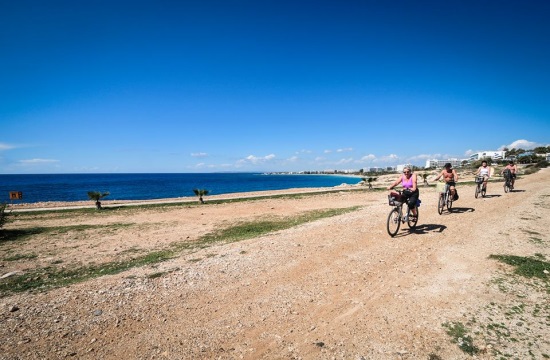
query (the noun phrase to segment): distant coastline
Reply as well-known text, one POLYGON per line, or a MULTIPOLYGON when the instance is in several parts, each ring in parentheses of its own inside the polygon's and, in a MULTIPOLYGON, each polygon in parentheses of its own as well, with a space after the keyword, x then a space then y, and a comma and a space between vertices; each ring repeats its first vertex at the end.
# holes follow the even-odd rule
POLYGON ((137 174, 58 174, 36 175, 0 175, 0 201, 10 202, 9 193, 13 191, 19 191, 23 193, 23 198, 14 202, 29 203, 58 201, 63 202, 86 201, 88 191, 110 192, 110 195, 104 200, 150 200, 193 196, 193 189, 199 188, 208 190, 210 195, 214 195, 299 188, 323 188, 339 186, 343 184, 350 185, 357 185, 360 181, 360 176, 349 174, 309 174, 287 173, 212 173, 148 174, 141 173, 137 174))
POLYGON ((365 176, 365 175, 354 174, 344 173, 331 173, 313 172, 309 173, 301 172, 265 172, 261 174, 264 175, 287 175, 292 176, 290 175, 312 176, 333 176, 342 177, 359 178, 359 179, 365 176))

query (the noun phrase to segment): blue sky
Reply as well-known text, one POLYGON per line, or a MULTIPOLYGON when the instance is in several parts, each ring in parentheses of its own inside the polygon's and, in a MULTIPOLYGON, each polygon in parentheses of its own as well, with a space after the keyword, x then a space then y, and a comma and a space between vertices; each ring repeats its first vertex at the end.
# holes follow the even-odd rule
POLYGON ((284 1, 137 1, 56 1, 0 0, 0 173, 171 172, 346 170, 411 163, 424 166, 426 159, 464 158, 474 151, 500 150, 504 146, 527 149, 550 144, 550 11, 550 1, 284 1))

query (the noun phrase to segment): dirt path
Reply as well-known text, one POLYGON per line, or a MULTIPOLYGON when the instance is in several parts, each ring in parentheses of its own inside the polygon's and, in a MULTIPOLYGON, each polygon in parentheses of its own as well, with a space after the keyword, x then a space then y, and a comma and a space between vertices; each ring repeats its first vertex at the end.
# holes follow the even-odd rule
MULTIPOLYGON (((183 239, 192 239, 239 220, 295 215, 312 209, 341 208, 362 205, 358 211, 319 220, 245 241, 211 247, 152 266, 146 266, 44 293, 12 295, 1 299, 0 334, 0 359, 51 359, 71 357, 82 359, 463 359, 472 358, 451 342, 443 323, 458 322, 482 328, 521 303, 524 310, 542 306, 537 312, 522 313, 522 322, 511 316, 499 322, 519 338, 512 342, 485 334, 472 335, 479 350, 477 359, 494 359, 494 349, 523 360, 531 351, 537 359, 550 352, 549 293, 525 290, 526 284, 501 281, 513 269, 487 257, 492 254, 542 255, 550 259, 548 228, 550 216, 550 171, 546 169, 517 181, 517 192, 505 194, 500 183, 490 183, 487 199, 475 199, 473 186, 462 185, 452 213, 437 214, 434 188, 420 188, 422 203, 417 231, 403 231, 391 239, 385 230, 388 207, 384 192, 361 193, 341 192, 298 198, 261 200, 213 205, 139 211, 121 210, 95 217, 50 215, 41 219, 42 226, 77 224, 129 224, 112 232, 75 234, 71 233, 18 245, 18 251, 38 251, 39 257, 15 262, 2 261, 1 274, 45 265, 60 258, 67 266, 115 259, 132 249, 152 250, 183 239)), ((14 244, 2 244, 3 255, 14 252, 14 244)), ((8 226, 31 226, 23 221, 8 226)))

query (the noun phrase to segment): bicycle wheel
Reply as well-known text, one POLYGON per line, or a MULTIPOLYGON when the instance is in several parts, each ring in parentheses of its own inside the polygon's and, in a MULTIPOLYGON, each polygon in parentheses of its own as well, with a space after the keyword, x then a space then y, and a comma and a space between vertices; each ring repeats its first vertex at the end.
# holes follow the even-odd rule
POLYGON ((483 197, 487 196, 486 195, 486 188, 484 185, 481 191, 482 198, 483 197))
POLYGON ((443 211, 445 204, 444 194, 440 194, 438 204, 438 213, 441 215, 443 211))
POLYGON ((446 195, 446 203, 448 211, 451 212, 452 204, 453 200, 453 196, 451 195, 450 190, 446 195))
POLYGON ((507 181, 505 181, 504 186, 504 192, 507 193, 508 193, 510 189, 509 184, 507 181))
POLYGON ((413 216, 409 214, 408 221, 408 225, 410 229, 415 229, 417 224, 419 215, 419 210, 417 206, 416 211, 417 213, 416 217, 413 216))
POLYGON ((481 185, 479 184, 477 184, 475 192, 475 198, 478 198, 479 192, 480 194, 480 189, 481 185))
POLYGON ((389 214, 387 220, 387 230, 389 235, 393 237, 396 235, 399 230, 401 222, 401 218, 399 209, 397 207, 393 209, 392 209, 389 214))

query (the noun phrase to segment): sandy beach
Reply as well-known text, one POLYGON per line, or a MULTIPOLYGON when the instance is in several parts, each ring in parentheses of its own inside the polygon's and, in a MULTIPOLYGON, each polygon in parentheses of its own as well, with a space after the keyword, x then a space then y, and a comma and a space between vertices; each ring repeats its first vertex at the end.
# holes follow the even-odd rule
POLYGON ((125 262, 157 252, 178 249, 174 257, 45 291, 3 292, 0 301, 0 359, 467 359, 530 358, 539 359, 550 355, 550 309, 547 279, 533 279, 514 275, 514 267, 488 257, 495 254, 550 259, 548 228, 550 216, 550 170, 546 169, 520 178, 513 193, 504 193, 501 182, 490 182, 486 198, 474 198, 474 184, 459 183, 460 199, 454 203, 453 212, 436 213, 437 195, 434 187, 419 186, 422 202, 418 227, 410 232, 406 225, 394 239, 386 233, 387 191, 380 190, 397 176, 380 177, 372 190, 357 186, 207 196, 201 206, 194 197, 132 203, 156 203, 154 207, 123 206, 131 203, 103 201, 105 210, 98 212, 78 208, 93 208, 93 202, 20 205, 14 209, 75 208, 71 211, 20 212, 4 227, 11 237, 0 239, 0 282, 21 274, 98 267, 125 262), (283 219, 298 219, 301 215, 332 210, 338 213, 239 241, 205 242, 207 236, 240 224, 283 219))

